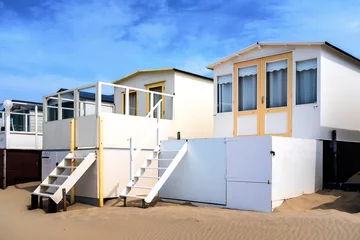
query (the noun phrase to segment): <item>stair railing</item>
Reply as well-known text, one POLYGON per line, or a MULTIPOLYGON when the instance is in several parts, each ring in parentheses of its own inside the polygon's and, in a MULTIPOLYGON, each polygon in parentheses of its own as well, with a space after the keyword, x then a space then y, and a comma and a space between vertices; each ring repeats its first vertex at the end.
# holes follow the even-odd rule
MULTIPOLYGON (((130 181, 134 182, 134 160, 140 152, 143 149, 145 145, 149 140, 153 129, 150 129, 147 133, 145 138, 144 139, 139 145, 139 147, 135 148, 133 146, 133 137, 129 137, 130 147, 129 145, 130 152, 130 181), (135 151, 133 150, 136 149, 135 151)), ((155 127, 156 131, 156 141, 157 145, 160 145, 160 127, 161 111, 161 107, 162 99, 160 99, 155 106, 152 107, 150 111, 146 116, 147 119, 148 117, 152 118, 155 110, 157 109, 157 119, 155 127)), ((153 99, 153 94, 155 93, 151 93, 151 99, 153 99)))

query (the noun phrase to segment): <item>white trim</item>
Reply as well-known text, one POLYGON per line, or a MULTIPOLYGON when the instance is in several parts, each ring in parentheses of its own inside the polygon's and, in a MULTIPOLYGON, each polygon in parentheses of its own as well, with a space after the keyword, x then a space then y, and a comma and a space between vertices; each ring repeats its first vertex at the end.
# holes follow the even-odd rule
POLYGON ((206 68, 212 70, 214 69, 214 67, 225 62, 243 54, 257 47, 260 48, 263 46, 308 46, 319 45, 323 45, 326 43, 324 42, 283 42, 273 43, 259 42, 257 43, 252 45, 240 51, 226 57, 218 61, 207 66, 206 68))

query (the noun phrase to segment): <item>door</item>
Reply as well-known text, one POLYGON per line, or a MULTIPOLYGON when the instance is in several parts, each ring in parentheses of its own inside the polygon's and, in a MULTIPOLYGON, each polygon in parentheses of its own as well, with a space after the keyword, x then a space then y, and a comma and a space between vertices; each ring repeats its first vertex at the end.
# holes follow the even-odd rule
MULTIPOLYGON (((161 83, 156 83, 148 85, 146 87, 147 90, 155 92, 164 93, 165 87, 165 82, 159 82, 161 83)), ((155 106, 158 102, 161 98, 162 99, 161 110, 161 118, 164 118, 165 108, 164 110, 165 105, 164 101, 164 97, 163 95, 153 94, 153 106, 155 106)), ((147 93, 146 102, 146 112, 147 114, 150 112, 151 108, 150 103, 151 105, 151 99, 150 101, 151 94, 149 93, 147 93)), ((157 117, 157 113, 158 109, 157 107, 154 112, 153 117, 155 118, 157 117)))
POLYGON ((234 136, 268 135, 291 136, 292 102, 292 57, 291 53, 286 53, 257 59, 234 64, 234 136))

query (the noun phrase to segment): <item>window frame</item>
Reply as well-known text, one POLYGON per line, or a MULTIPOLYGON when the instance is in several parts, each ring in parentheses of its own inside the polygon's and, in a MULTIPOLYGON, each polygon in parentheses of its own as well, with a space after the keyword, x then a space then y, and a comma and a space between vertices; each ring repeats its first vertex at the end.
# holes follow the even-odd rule
POLYGON ((234 84, 233 73, 229 73, 231 74, 227 74, 217 75, 216 78, 216 101, 215 99, 216 107, 216 113, 219 114, 223 114, 230 113, 234 111, 234 106, 233 102, 234 100, 233 96, 234 88, 233 90, 234 84), (219 98, 219 79, 220 77, 224 77, 227 76, 231 76, 231 110, 229 111, 220 111, 219 98))
MULTIPOLYGON (((135 111, 135 115, 131 115, 129 109, 129 115, 134 116, 138 116, 138 91, 134 90, 130 90, 129 93, 129 97, 130 95, 130 94, 135 93, 136 100, 135 111)), ((125 114, 125 93, 127 92, 122 92, 122 114, 126 115, 125 114)), ((130 105, 129 103, 129 107, 130 109, 130 105)))
POLYGON ((293 93, 295 97, 293 98, 294 104, 294 106, 300 107, 303 106, 313 105, 317 106, 319 103, 319 58, 317 57, 311 57, 313 58, 308 58, 294 61, 294 78, 295 80, 294 85, 295 85, 294 89, 294 93, 293 93), (315 78, 316 84, 316 102, 310 103, 297 104, 297 63, 300 62, 308 61, 311 60, 316 60, 316 80, 315 78))

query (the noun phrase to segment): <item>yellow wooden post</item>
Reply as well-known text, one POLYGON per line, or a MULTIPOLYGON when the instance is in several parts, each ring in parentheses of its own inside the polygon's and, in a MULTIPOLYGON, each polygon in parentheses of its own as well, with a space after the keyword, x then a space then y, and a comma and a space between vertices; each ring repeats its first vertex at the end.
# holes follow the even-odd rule
MULTIPOLYGON (((70 153, 74 154, 75 152, 75 130, 76 128, 75 123, 76 125, 75 119, 72 119, 70 122, 70 153)), ((71 189, 70 194, 70 204, 76 203, 75 202, 75 186, 71 189)), ((74 167, 75 166, 75 162, 73 159, 71 162, 71 166, 74 167)), ((71 174, 74 171, 74 170, 75 169, 71 168, 71 174)))
POLYGON ((103 171, 104 173, 103 167, 104 169, 103 162, 103 117, 99 116, 98 119, 98 152, 97 156, 98 168, 98 182, 99 200, 98 204, 101 208, 104 204, 104 179, 103 171))

